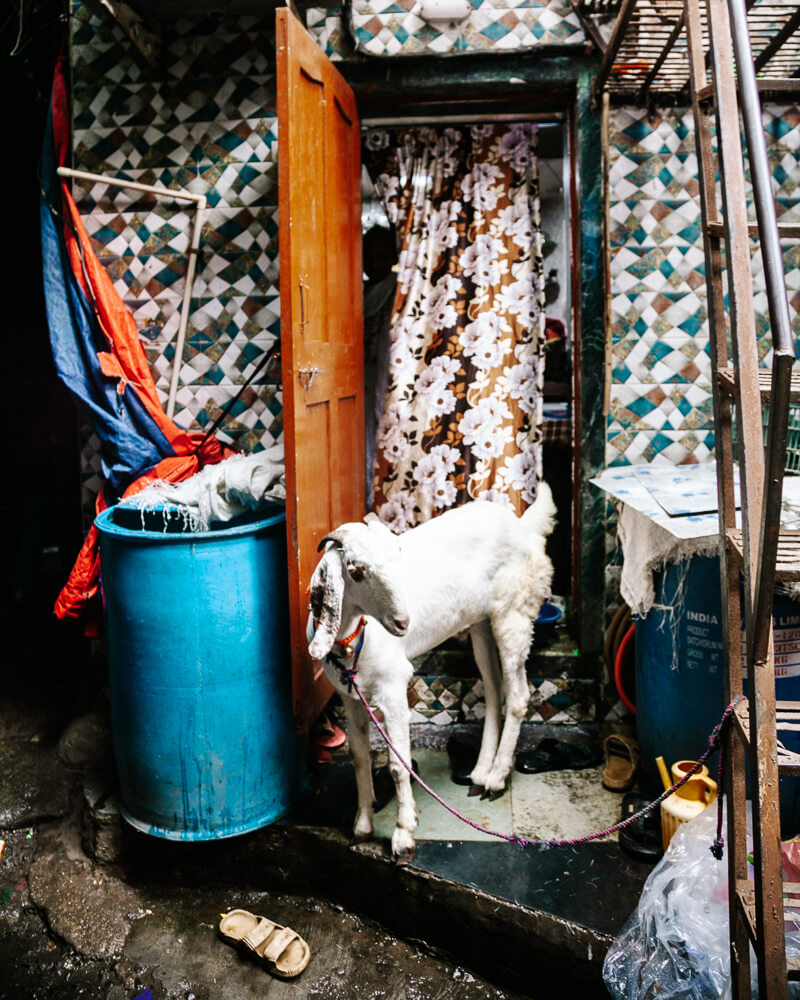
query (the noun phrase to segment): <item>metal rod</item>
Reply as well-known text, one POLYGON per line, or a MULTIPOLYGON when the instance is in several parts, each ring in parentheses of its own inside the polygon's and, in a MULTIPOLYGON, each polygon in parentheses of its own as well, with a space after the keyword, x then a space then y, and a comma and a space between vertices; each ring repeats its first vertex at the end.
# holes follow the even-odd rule
POLYGON ((761 109, 752 57, 746 13, 741 2, 729 0, 732 34, 738 74, 739 102, 744 122, 752 178, 755 207, 759 227, 774 346, 776 350, 794 355, 794 345, 788 308, 769 163, 762 122, 761 109))
MULTIPOLYGON (((768 439, 765 460, 764 501, 759 549, 759 563, 754 596, 754 613, 756 622, 771 615, 774 586, 774 569, 777 552, 788 415, 789 391, 786 367, 790 369, 794 356, 794 344, 785 286, 782 255, 759 99, 752 57, 746 13, 740 0, 728 0, 734 49, 739 79, 739 100, 745 131, 762 256, 773 345, 772 399, 769 417, 768 439)), ((754 655, 760 660, 766 653, 766 634, 763 634, 754 655)))
MULTIPOLYGON (((760 458, 763 479, 758 540, 745 534, 745 562, 757 543, 757 557, 745 581, 746 593, 752 587, 752 599, 745 606, 753 771, 753 840, 759 994, 767 1000, 787 997, 786 963, 783 918, 777 754, 775 720, 774 644, 772 614, 779 527, 793 344, 789 322, 778 232, 745 4, 742 0, 727 0, 733 51, 738 74, 738 104, 744 122, 756 214, 759 226, 773 343, 772 391, 766 456, 745 453, 745 459, 760 458)), ((748 481, 745 462, 742 467, 743 512, 757 483, 748 481)), ((715 42, 719 27, 711 23, 708 30, 715 42)), ((718 0, 709 0, 713 10, 718 0)))
POLYGON ((101 175, 84 171, 61 166, 56 169, 59 176, 102 183, 166 197, 170 197, 180 200, 198 203, 201 199, 205 202, 205 196, 193 194, 182 190, 172 190, 162 186, 148 185, 126 179, 101 175))
POLYGON ((60 166, 57 170, 58 176, 110 185, 188 202, 196 204, 196 211, 188 254, 187 272, 178 330, 166 413, 169 418, 173 419, 179 381, 194 280, 200 239, 206 206, 206 199, 205 195, 170 189, 160 186, 143 184, 123 178, 111 177, 60 166))
POLYGON ((188 253, 188 265, 180 318, 180 324, 176 340, 172 374, 166 412, 168 417, 172 420, 174 413, 187 328, 197 259, 206 203, 205 197, 201 196, 202 201, 198 201, 195 216, 190 247, 188 253))

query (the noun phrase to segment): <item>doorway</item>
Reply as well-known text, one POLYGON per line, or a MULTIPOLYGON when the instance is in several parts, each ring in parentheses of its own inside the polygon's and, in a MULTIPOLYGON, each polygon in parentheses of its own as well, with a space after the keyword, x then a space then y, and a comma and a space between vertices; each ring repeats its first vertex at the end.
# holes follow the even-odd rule
MULTIPOLYGON (((549 544, 555 570, 553 591, 568 612, 574 601, 572 534, 574 490, 573 384, 574 332, 572 301, 572 228, 570 224, 571 177, 566 115, 552 113, 546 117, 527 115, 477 121, 469 116, 384 122, 372 119, 362 123, 365 149, 382 143, 388 126, 403 133, 406 145, 413 129, 423 129, 435 122, 439 129, 495 129, 499 135, 526 128, 535 136, 537 228, 541 234, 540 285, 541 315, 534 320, 541 323, 542 344, 537 363, 541 365, 539 391, 541 416, 535 444, 543 478, 550 484, 559 513, 559 525, 549 544)), ((381 430, 380 418, 386 397, 387 365, 399 362, 386 356, 391 344, 386 330, 391 321, 394 297, 385 257, 392 242, 400 246, 393 224, 386 215, 386 197, 380 197, 381 181, 376 185, 365 167, 362 173, 362 230, 364 235, 365 305, 365 382, 367 437, 367 497, 375 486, 380 500, 381 475, 387 466, 375 465, 375 438, 381 430)), ((394 504, 399 509, 382 517, 396 520, 402 505, 394 504)), ((477 376, 482 379, 487 373, 476 369, 477 376)), ((436 515, 436 509, 423 513, 436 515)))

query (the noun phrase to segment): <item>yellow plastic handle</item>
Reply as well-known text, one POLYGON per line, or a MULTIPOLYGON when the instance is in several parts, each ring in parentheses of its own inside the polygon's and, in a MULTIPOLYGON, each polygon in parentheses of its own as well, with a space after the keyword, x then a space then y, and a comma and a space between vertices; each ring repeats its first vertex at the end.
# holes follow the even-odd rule
POLYGON ((672 784, 663 756, 658 756, 656 759, 656 763, 660 774, 665 791, 669 790, 672 784))
POLYGON ((717 783, 705 775, 698 774, 693 776, 680 788, 674 793, 687 800, 702 802, 706 805, 710 804, 715 799, 717 792, 717 783))

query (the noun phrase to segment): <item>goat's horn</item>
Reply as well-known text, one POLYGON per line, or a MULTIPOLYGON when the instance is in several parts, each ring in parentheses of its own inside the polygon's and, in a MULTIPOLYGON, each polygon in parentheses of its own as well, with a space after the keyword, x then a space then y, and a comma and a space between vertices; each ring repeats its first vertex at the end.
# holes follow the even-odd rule
POLYGON ((321 552, 327 543, 329 542, 339 547, 343 546, 342 545, 342 540, 338 538, 333 535, 325 535, 318 545, 317 552, 321 552))

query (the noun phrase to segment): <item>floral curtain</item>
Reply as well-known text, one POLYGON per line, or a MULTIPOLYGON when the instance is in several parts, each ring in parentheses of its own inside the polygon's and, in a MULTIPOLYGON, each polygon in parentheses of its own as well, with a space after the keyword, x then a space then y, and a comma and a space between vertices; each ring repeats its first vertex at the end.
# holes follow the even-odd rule
POLYGON ((535 125, 526 124, 369 131, 365 141, 365 163, 399 241, 398 279, 390 327, 389 384, 377 436, 373 506, 384 523, 398 532, 470 499, 488 499, 508 504, 519 514, 534 501, 541 472, 541 397, 544 335, 542 242, 540 230, 535 125))

